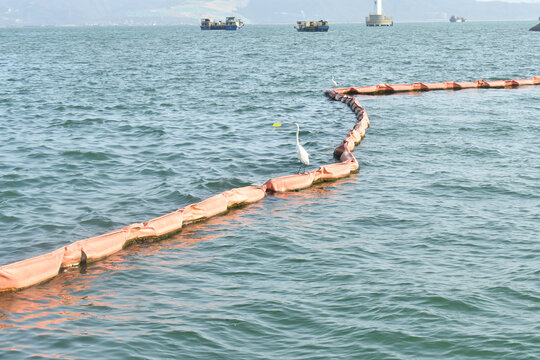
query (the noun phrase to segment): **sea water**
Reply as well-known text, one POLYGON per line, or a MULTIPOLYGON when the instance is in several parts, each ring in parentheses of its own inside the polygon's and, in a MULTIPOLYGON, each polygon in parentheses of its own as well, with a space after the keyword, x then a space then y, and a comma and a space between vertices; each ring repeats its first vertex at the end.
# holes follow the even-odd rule
MULTIPOLYGON (((532 359, 540 357, 540 124, 540 86, 511 89, 475 89, 360 98, 372 122, 366 137, 355 153, 361 167, 358 175, 298 192, 270 196, 257 203, 185 228, 181 233, 158 243, 137 244, 85 269, 71 269, 48 282, 16 293, 0 295, 0 358, 34 358, 323 359, 532 359)), ((333 162, 332 153, 357 120, 347 105, 324 98, 333 74, 341 87, 397 83, 487 80, 540 77, 540 34, 527 31, 533 24, 528 22, 399 24, 389 28, 367 28, 363 25, 332 25, 328 33, 297 33, 292 26, 247 26, 238 32, 202 32, 196 27, 0 28, 0 266, 55 250, 69 243, 162 215, 235 187, 262 183, 271 178, 297 172, 294 126, 272 127, 273 122, 298 122, 301 142, 312 157, 308 170, 333 162)))

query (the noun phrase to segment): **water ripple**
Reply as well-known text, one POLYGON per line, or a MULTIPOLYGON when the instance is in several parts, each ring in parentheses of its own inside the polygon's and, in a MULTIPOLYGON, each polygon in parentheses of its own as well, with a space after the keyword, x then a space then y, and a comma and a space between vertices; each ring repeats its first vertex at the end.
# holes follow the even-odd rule
MULTIPOLYGON (((342 359, 462 359, 485 358, 534 359, 540 352, 538 242, 539 87, 502 90, 470 90, 381 97, 359 97, 372 120, 365 139, 356 151, 361 171, 351 177, 301 191, 267 197, 260 202, 187 227, 172 238, 150 243, 139 243, 89 267, 69 269, 50 281, 16 293, 0 295, 0 352, 8 357, 110 358, 342 359)), ((331 152, 356 121, 347 106, 322 96, 333 74, 341 86, 528 77, 537 76, 539 39, 519 23, 397 24, 391 29, 369 29, 361 25, 334 25, 327 34, 298 34, 289 26, 249 26, 237 33, 201 32, 195 27, 117 27, 0 29, 0 62, 7 70, 0 73, 0 232, 4 235, 0 249, 0 265, 48 252, 75 241, 159 216, 234 187, 265 183, 269 178, 296 172, 295 127, 272 128, 274 122, 299 122, 301 142, 311 154, 311 169, 333 161, 331 152)))

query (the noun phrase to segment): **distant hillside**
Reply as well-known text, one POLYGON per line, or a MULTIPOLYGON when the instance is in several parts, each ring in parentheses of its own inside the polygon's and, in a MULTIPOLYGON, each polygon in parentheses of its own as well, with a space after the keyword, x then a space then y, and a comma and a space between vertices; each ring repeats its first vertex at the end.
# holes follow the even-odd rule
POLYGON ((454 0, 450 1, 442 0, 386 0, 385 7, 388 13, 394 14, 394 18, 399 21, 440 20, 445 20, 452 15, 462 16, 469 20, 475 21, 494 20, 533 20, 540 16, 540 3, 525 3, 489 2, 469 0, 454 0))
MULTIPOLYGON (((469 20, 477 21, 488 20, 536 20, 540 14, 540 3, 481 2, 473 0, 383 0, 383 10, 397 21, 438 21, 448 20, 450 16, 455 15, 464 17, 469 20)), ((374 10, 373 0, 334 0, 330 1, 320 0, 298 0, 294 1, 280 0, 269 1, 261 0, 252 0, 242 11, 248 18, 257 23, 288 23, 305 18, 310 19, 327 19, 333 22, 362 23, 367 15, 374 10)))
POLYGON ((175 17, 171 16, 154 15, 150 10, 171 7, 184 1, 174 0, 41 0, 37 1, 29 0, 0 0, 0 25, 72 25, 95 24, 113 24, 152 23, 155 18, 164 23, 173 22, 171 23, 194 22, 192 18, 175 17))
MULTIPOLYGON (((252 23, 291 23, 301 19, 327 19, 334 23, 362 23, 366 15, 374 9, 372 0, 227 0, 37 0, 0 0, 0 26, 112 24, 198 24, 200 17, 223 17, 229 15, 237 15, 252 23)), ((394 21, 423 21, 446 20, 452 15, 462 16, 471 21, 478 20, 536 20, 540 14, 540 3, 527 3, 481 2, 473 0, 384 0, 384 11, 394 17, 394 21)))
POLYGON ((251 0, 248 6, 242 10, 246 17, 253 22, 260 23, 294 23, 298 20, 321 19, 327 19, 334 23, 338 22, 355 23, 359 23, 364 21, 364 17, 371 11, 373 11, 372 0, 357 1, 343 0, 334 0, 330 1, 324 0, 276 0, 272 1, 258 0, 251 0))

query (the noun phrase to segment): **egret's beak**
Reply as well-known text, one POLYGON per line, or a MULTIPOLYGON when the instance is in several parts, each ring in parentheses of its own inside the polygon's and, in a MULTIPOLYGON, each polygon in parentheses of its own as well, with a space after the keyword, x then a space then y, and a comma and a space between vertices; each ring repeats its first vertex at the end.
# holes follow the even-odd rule
POLYGON ((276 127, 281 127, 282 124, 280 123, 273 123, 273 126, 276 127))

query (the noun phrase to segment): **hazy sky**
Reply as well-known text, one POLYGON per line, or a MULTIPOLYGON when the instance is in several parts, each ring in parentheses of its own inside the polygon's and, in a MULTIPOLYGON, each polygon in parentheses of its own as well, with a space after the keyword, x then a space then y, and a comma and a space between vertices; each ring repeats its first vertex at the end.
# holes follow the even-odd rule
POLYGON ((476 0, 482 2, 493 2, 498 1, 502 2, 515 3, 540 3, 540 0, 476 0))
MULTIPOLYGON (((373 0, 0 0, 0 26, 47 25, 122 24, 197 24, 201 17, 221 18, 227 16, 234 15, 244 18, 249 23, 291 23, 304 17, 326 19, 332 22, 361 23, 366 15, 373 10, 373 0)), ((387 14, 393 16, 395 21, 445 21, 451 15, 464 16, 470 21, 493 20, 536 20, 540 15, 540 0, 383 0, 383 8, 387 14)))

